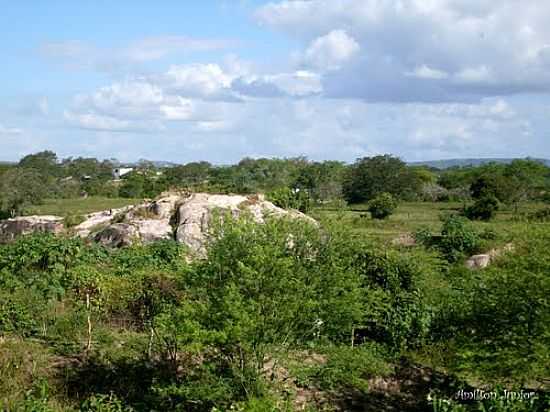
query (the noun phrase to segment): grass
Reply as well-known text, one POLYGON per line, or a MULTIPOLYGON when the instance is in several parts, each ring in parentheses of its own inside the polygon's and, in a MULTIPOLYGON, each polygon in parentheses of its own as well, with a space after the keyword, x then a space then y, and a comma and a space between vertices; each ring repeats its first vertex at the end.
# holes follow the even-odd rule
POLYGON ((75 215, 81 215, 104 210, 113 209, 135 204, 140 202, 140 199, 115 198, 97 197, 90 197, 86 198, 64 199, 46 199, 43 204, 29 207, 25 214, 30 215, 54 215, 58 216, 75 215))
MULTIPOLYGON (((464 205, 458 202, 403 202, 398 207, 394 214, 384 220, 376 220, 371 218, 366 204, 351 205, 347 208, 342 210, 331 209, 320 207, 313 210, 310 215, 321 222, 335 219, 341 224, 351 229, 353 233, 384 240, 390 240, 404 233, 412 233, 421 228, 426 227, 435 232, 439 231, 441 227, 440 215, 448 213, 459 213, 464 205)), ((526 222, 514 221, 514 217, 542 208, 545 204, 530 203, 520 204, 516 212, 513 207, 501 207, 494 219, 489 222, 474 221, 474 225, 481 229, 492 229, 504 239, 511 238, 518 232, 525 230, 526 222)), ((530 225, 541 225, 536 223, 530 223, 530 225)))

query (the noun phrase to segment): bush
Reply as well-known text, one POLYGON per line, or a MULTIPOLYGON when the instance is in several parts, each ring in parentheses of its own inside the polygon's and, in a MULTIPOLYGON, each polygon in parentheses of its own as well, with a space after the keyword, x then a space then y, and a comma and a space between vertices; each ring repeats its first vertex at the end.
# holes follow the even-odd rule
POLYGON ((456 261, 465 254, 470 254, 475 253, 479 249, 481 242, 478 232, 472 227, 468 223, 464 218, 455 215, 451 215, 443 218, 443 225, 441 233, 441 238, 437 246, 449 262, 454 262, 456 261))
POLYGON ((86 218, 82 215, 74 214, 66 214, 64 218, 64 225, 68 228, 76 226, 83 222, 86 218))
POLYGON ((296 209, 306 214, 311 208, 311 199, 307 191, 303 190, 293 190, 287 187, 283 187, 272 191, 267 194, 267 199, 277 206, 286 209, 296 209))
POLYGON ((465 208, 464 212, 465 216, 472 220, 490 220, 498 209, 499 205, 498 199, 492 194, 487 194, 476 200, 472 205, 465 208))
POLYGON ((368 210, 371 214, 372 218, 377 219, 384 219, 388 217, 393 213, 397 206, 397 202, 391 194, 385 192, 378 195, 368 203, 368 210))
POLYGON ((546 208, 541 209, 534 212, 530 213, 527 217, 529 221, 544 222, 550 221, 550 207, 546 207, 546 208))
POLYGON ((416 241, 426 247, 435 249, 441 252, 448 262, 452 263, 457 261, 465 254, 471 254, 477 252, 481 245, 481 238, 490 239, 495 236, 490 230, 485 233, 478 233, 468 222, 465 218, 455 215, 448 215, 440 217, 443 223, 441 234, 437 235, 432 234, 430 230, 426 228, 419 229, 414 235, 416 241))

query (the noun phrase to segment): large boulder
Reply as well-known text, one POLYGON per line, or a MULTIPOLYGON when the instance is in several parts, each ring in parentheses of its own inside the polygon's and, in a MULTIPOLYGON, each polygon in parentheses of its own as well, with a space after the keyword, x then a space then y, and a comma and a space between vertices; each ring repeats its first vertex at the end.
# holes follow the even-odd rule
POLYGON ((64 230, 63 218, 56 216, 24 216, 0 221, 0 242, 4 243, 12 241, 19 236, 39 232, 48 232, 56 234, 63 232, 64 230))
POLYGON ((207 240, 211 220, 213 212, 217 210, 221 213, 228 213, 235 218, 246 212, 254 221, 261 224, 267 216, 281 217, 286 216, 304 219, 316 225, 316 221, 304 214, 294 210, 286 210, 278 207, 268 201, 261 195, 248 196, 236 195, 222 195, 202 193, 197 193, 192 195, 180 204, 177 213, 178 226, 176 232, 176 240, 181 243, 186 244, 192 251, 202 254, 207 240))

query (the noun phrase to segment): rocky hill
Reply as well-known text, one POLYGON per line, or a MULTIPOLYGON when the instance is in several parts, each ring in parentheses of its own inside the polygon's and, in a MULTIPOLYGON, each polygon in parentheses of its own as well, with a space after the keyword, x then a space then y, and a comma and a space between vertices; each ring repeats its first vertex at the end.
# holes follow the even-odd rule
POLYGON ((223 215, 228 214, 235 218, 246 214, 257 223, 264 223, 266 218, 271 217, 279 218, 284 217, 296 218, 316 224, 315 220, 296 210, 285 210, 266 200, 263 195, 242 196, 201 193, 192 194, 170 194, 153 201, 134 206, 97 212, 86 215, 83 222, 72 228, 66 228, 63 223, 63 218, 56 216, 28 216, 0 221, 0 242, 8 242, 19 236, 35 232, 66 233, 92 240, 111 247, 122 247, 138 242, 146 243, 162 240, 173 239, 188 246, 191 251, 199 254, 203 253, 213 215, 217 211, 223 215))

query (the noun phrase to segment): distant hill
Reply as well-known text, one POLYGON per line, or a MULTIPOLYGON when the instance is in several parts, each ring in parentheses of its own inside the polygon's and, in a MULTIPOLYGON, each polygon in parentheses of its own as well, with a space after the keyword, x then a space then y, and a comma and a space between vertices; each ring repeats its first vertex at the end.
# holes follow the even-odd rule
MULTIPOLYGON (((439 169, 445 169, 453 167, 477 166, 489 163, 499 163, 506 164, 518 159, 519 158, 470 158, 468 159, 446 159, 427 161, 422 161, 408 162, 409 165, 424 166, 432 167, 439 169)), ((550 159, 530 158, 528 159, 538 161, 550 167, 550 159)))

